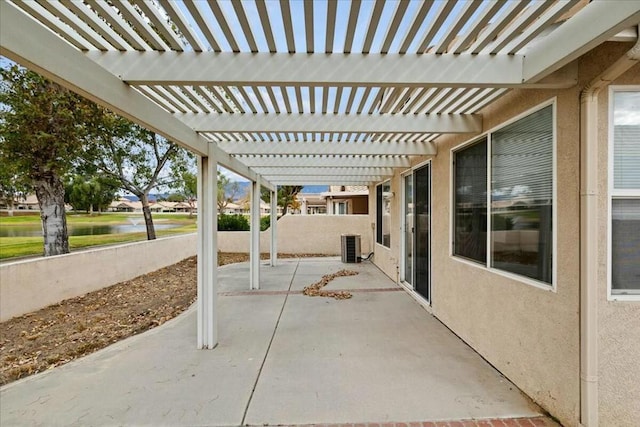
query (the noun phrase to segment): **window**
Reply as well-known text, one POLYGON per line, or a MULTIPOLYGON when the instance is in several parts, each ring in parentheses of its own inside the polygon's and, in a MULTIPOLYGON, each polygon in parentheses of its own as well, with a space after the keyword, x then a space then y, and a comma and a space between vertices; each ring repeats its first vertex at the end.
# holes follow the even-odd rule
POLYGON ((348 202, 343 201, 341 202, 333 202, 333 211, 335 215, 344 215, 348 214, 348 202))
POLYGON ((475 261, 486 263, 487 215, 487 138, 480 141, 469 147, 454 153, 454 163, 455 175, 454 179, 455 191, 454 214, 454 254, 475 261))
POLYGON ((376 242, 386 247, 390 247, 390 226, 391 204, 391 199, 392 197, 390 187, 390 181, 386 181, 376 186, 376 242))
POLYGON ((612 147, 610 180, 611 214, 610 246, 611 290, 612 295, 640 295, 640 90, 630 91, 612 90, 612 119, 613 123, 612 136, 610 143, 612 147))
POLYGON ((552 283, 553 255, 553 106, 547 106, 491 133, 482 139, 453 153, 454 171, 454 217, 453 254, 495 269, 527 277, 548 284, 552 283))
POLYGON ((552 283, 552 253, 553 245, 552 222, 553 194, 553 128, 552 107, 549 106, 495 132, 491 136, 491 267, 523 275, 547 283, 552 283))

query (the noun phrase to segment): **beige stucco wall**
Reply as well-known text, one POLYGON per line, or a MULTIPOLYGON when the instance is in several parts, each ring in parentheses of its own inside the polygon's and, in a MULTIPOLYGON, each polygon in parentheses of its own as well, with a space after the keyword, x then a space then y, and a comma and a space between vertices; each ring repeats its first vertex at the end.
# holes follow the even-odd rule
POLYGON ((40 258, 0 264, 0 322, 33 311, 58 302, 109 286, 164 267, 196 254, 196 234, 184 235, 83 251, 54 257, 40 258))
MULTIPOLYGON (((581 88, 628 49, 628 44, 606 44, 579 60, 579 83, 576 87, 560 90, 514 90, 482 111, 484 133, 543 103, 554 100, 556 107, 556 160, 557 216, 554 223, 557 235, 556 260, 556 291, 541 289, 482 267, 450 257, 451 197, 451 148, 474 139, 478 135, 467 135, 444 137, 437 140, 438 154, 432 158, 432 310, 435 315, 527 394, 567 426, 578 426, 580 411, 579 226, 580 156, 579 99, 581 88)), ((600 253, 600 426, 636 426, 640 412, 640 302, 606 302, 606 246, 602 245, 600 253)), ((392 221, 391 249, 376 244, 375 262, 386 274, 395 279, 399 271, 402 191, 400 175, 403 171, 398 171, 392 181, 392 190, 397 194, 392 203, 392 212, 397 221, 392 221)), ((601 176, 601 242, 606 242, 606 173, 601 176)), ((601 128, 601 170, 606 171, 606 126, 601 128)), ((637 66, 616 83, 640 82, 640 70, 637 66)), ((370 217, 375 220, 375 187, 371 187, 370 217)), ((601 117, 607 118, 607 108, 605 102, 601 106, 601 117)), ((415 160, 415 165, 428 158, 415 160)))
MULTIPOLYGON (((607 247, 609 223, 608 218, 608 136, 609 88, 605 88, 599 95, 599 171, 599 234, 598 304, 599 326, 599 421, 601 426, 634 427, 639 424, 640 416, 640 301, 608 301, 608 279, 607 266, 609 259, 607 247)), ((616 85, 640 85, 640 64, 636 66, 612 83, 616 85)), ((607 55, 615 57, 613 52, 607 55)))
MULTIPOLYGON (((277 229, 277 248, 279 253, 339 255, 341 251, 341 234, 361 234, 361 252, 366 255, 371 249, 372 231, 368 215, 285 215, 278 220, 277 229)), ((218 247, 221 252, 249 252, 250 232, 218 232, 218 247)), ((269 252, 270 244, 270 229, 260 233, 260 246, 261 252, 269 252)))

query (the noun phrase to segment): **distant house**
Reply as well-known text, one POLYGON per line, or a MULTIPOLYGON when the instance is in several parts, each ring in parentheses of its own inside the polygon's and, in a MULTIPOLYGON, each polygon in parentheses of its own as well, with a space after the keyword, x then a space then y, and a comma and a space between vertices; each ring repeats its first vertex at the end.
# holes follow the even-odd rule
POLYGON ((35 194, 31 194, 23 198, 18 198, 14 204, 15 210, 39 210, 38 200, 35 194))
POLYGON ((325 199, 327 214, 332 215, 339 215, 368 214, 368 203, 369 191, 367 186, 330 186, 330 191, 321 193, 321 197, 325 199))

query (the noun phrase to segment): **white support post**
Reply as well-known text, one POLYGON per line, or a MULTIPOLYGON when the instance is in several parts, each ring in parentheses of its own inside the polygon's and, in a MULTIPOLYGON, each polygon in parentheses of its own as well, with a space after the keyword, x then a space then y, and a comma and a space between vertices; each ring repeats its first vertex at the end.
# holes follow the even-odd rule
POLYGON ((217 330, 217 210, 217 183, 216 161, 212 149, 207 157, 198 157, 198 181, 197 252, 198 256, 197 265, 197 349, 213 349, 217 344, 218 335, 217 330))
POLYGON ((277 217, 278 213, 277 208, 277 184, 274 191, 271 191, 271 195, 270 202, 271 206, 270 223, 270 264, 272 267, 277 265, 277 217))
POLYGON ((250 289, 259 289, 260 248, 260 188, 261 190, 260 176, 257 176, 255 181, 252 182, 251 193, 251 206, 250 213, 251 217, 250 232, 251 237, 250 246, 250 289))

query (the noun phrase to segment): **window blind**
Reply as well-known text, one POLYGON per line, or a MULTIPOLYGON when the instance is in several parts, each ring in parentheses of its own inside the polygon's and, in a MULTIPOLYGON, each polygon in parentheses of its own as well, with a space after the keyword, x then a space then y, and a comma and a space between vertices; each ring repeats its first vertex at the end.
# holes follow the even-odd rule
POLYGON ((492 201, 525 201, 529 204, 546 204, 552 199, 553 191, 553 146, 552 107, 548 106, 492 134, 492 162, 491 167, 492 201))
POLYGON ((640 124, 636 125, 614 125, 614 189, 640 189, 640 124))

